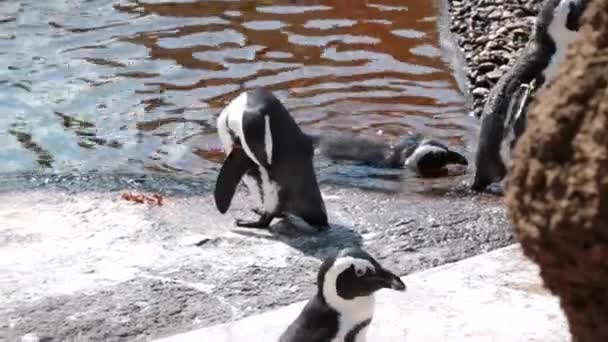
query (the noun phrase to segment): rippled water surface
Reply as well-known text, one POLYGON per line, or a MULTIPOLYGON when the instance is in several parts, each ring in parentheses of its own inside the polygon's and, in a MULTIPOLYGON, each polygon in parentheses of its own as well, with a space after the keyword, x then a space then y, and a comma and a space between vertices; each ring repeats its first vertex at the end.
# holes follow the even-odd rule
MULTIPOLYGON (((410 131, 421 131, 457 146, 462 145, 467 133, 467 120, 462 99, 449 66, 441 55, 437 26, 437 7, 429 0, 240 1, 82 0, 0 0, 0 172, 97 170, 102 171, 166 172, 180 174, 213 175, 222 157, 215 129, 215 119, 223 107, 240 92, 260 85, 274 91, 306 131, 352 131, 389 142, 410 131)), ((322 173, 351 173, 356 178, 356 168, 334 168, 320 162, 322 173)))

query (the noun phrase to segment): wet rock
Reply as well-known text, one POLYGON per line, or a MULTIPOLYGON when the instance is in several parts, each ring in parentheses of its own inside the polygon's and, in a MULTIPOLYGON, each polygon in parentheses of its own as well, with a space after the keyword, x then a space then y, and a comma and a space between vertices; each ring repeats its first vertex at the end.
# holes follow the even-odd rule
POLYGON ((499 19, 502 17, 502 11, 499 9, 497 9, 495 10, 489 14, 488 18, 492 20, 499 19))
POLYGON ((565 60, 561 75, 531 108, 527 129, 515 149, 506 194, 509 216, 526 255, 539 264, 545 285, 560 298, 561 305, 567 315, 574 342, 608 341, 608 251, 608 97, 606 93, 608 85, 608 1, 591 1, 583 22, 582 32, 587 34, 569 51, 577 51, 573 58, 565 60))
POLYGON ((487 73, 486 76, 488 79, 494 82, 497 82, 503 74, 504 73, 500 70, 494 70, 494 71, 487 73))
POLYGON ((509 29, 505 27, 502 27, 496 31, 496 36, 500 36, 505 35, 509 32, 509 29))
POLYGON ((474 44, 483 44, 487 43, 488 39, 488 37, 484 36, 480 36, 475 39, 474 44))
POLYGON ((507 11, 504 11, 502 14, 501 18, 504 19, 509 19, 513 17, 514 16, 511 12, 507 11))
POLYGON ((486 63, 481 63, 477 69, 481 72, 485 72, 494 70, 496 67, 497 66, 493 63, 489 62, 484 62, 486 63))
POLYGON ((481 87, 477 87, 479 88, 475 88, 472 93, 475 97, 480 97, 487 96, 489 93, 489 89, 481 87))
MULTIPOLYGON (((451 30, 458 35, 457 39, 459 47, 464 51, 469 73, 469 89, 471 93, 481 85, 475 81, 478 75, 510 64, 528 41, 539 7, 541 0, 510 1, 504 0, 472 0, 466 1, 448 0, 451 19, 451 30)), ((486 95, 478 95, 473 97, 473 112, 480 113, 477 109, 483 107, 486 95)), ((499 78, 487 77, 483 82, 483 86, 491 89, 499 78)))

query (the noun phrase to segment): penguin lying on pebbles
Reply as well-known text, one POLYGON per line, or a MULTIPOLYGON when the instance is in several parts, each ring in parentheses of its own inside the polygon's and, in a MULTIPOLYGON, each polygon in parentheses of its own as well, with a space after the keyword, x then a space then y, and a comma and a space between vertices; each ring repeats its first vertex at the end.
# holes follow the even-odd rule
POLYGON ((255 221, 235 220, 238 227, 267 228, 274 218, 292 215, 303 220, 308 224, 320 230, 328 229, 328 220, 325 205, 319 189, 313 165, 314 150, 311 139, 302 132, 287 110, 273 94, 263 89, 259 88, 239 94, 220 114, 217 123, 219 137, 223 144, 226 157, 217 179, 214 194, 216 206, 221 213, 225 213, 228 209, 238 184, 242 178, 252 194, 264 207, 253 211, 261 217, 255 221))
POLYGON ((305 306, 297 318, 280 337, 279 342, 347 342, 364 341, 369 326, 373 317, 374 309, 374 293, 383 288, 388 288, 403 292, 407 288, 400 278, 384 268, 371 256, 363 250, 356 248, 350 248, 342 251, 336 255, 325 260, 319 269, 317 283, 318 289, 316 294, 305 306))
MULTIPOLYGON (((510 111, 519 97, 517 93, 522 85, 535 81, 535 88, 538 89, 551 82, 557 74, 561 61, 565 55, 568 47, 576 38, 580 25, 580 19, 588 2, 584 0, 546 0, 543 5, 537 18, 534 32, 532 37, 513 66, 498 82, 493 88, 487 99, 482 112, 481 123, 475 164, 476 168, 474 180, 471 189, 477 192, 484 191, 492 183, 501 181, 507 173, 506 164, 510 152, 518 138, 525 129, 526 118, 525 110, 518 111, 522 116, 514 117, 516 111, 510 111)), ((502 194, 501 185, 492 186, 489 190, 502 194)))
POLYGON ((461 154, 451 150, 440 142, 425 138, 421 133, 403 137, 397 145, 382 144, 345 134, 336 134, 334 135, 322 135, 314 138, 319 153, 333 160, 345 160, 360 161, 376 167, 399 168, 406 166, 421 175, 436 174, 446 166, 452 164, 468 165, 467 159, 461 154))

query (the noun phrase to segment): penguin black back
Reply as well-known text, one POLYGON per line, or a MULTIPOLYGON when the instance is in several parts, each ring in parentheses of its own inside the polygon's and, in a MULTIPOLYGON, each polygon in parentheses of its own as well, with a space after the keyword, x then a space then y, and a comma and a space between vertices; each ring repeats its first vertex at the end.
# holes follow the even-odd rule
POLYGON ((313 226, 323 227, 328 224, 325 206, 319 188, 315 173, 313 160, 314 152, 312 141, 309 136, 304 134, 293 118, 279 100, 270 92, 261 88, 257 88, 252 92, 248 106, 270 116, 270 128, 273 133, 274 149, 272 165, 268 165, 274 178, 281 186, 285 204, 285 211, 300 217, 313 226))
MULTIPOLYGON (((255 88, 247 93, 247 98, 246 115, 243 116, 243 126, 252 128, 247 130, 248 142, 251 146, 254 153, 262 154, 265 149, 266 143, 264 120, 259 120, 259 116, 268 116, 273 143, 272 145, 273 151, 271 158, 273 165, 295 156, 306 159, 313 152, 312 143, 306 134, 304 134, 294 119, 280 101, 269 91, 263 88, 255 88)), ((262 155, 255 155, 261 160, 267 160, 266 156, 262 155)))

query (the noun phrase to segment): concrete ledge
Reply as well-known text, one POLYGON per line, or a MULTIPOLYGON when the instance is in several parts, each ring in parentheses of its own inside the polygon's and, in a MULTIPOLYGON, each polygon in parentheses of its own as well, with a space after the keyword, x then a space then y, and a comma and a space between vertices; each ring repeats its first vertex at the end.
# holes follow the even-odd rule
MULTIPOLYGON (((523 256, 518 244, 462 261, 403 277, 409 291, 402 293, 383 290, 377 294, 376 313, 368 336, 370 341, 503 341, 507 342, 522 341, 570 341, 567 323, 559 305, 558 299, 552 296, 543 288, 537 267, 523 256)), ((301 302, 283 308, 230 323, 210 327, 158 340, 166 342, 191 341, 236 342, 276 341, 282 332, 297 315, 305 303, 301 302)))

